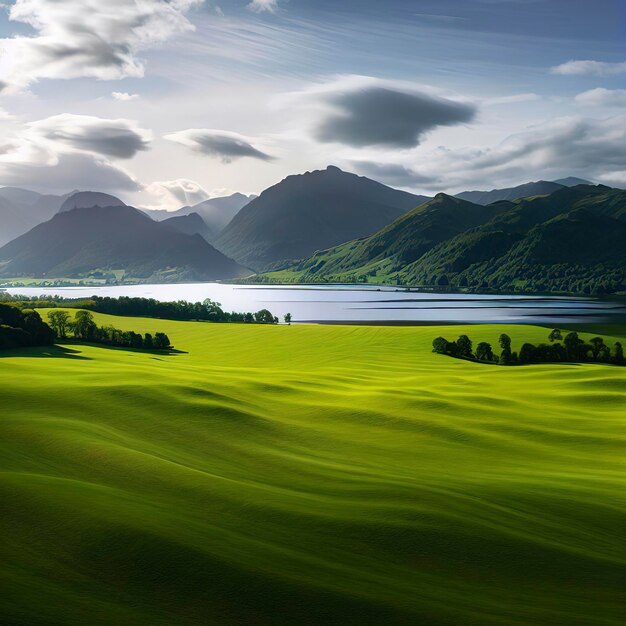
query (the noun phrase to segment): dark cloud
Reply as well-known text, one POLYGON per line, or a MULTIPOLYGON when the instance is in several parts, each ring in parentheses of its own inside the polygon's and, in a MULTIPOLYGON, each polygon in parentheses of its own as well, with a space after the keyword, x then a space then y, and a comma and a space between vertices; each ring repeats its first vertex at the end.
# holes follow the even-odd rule
POLYGON ((65 114, 61 114, 29 124, 32 131, 41 137, 67 146, 76 150, 86 151, 119 158, 131 158, 138 152, 148 149, 150 133, 128 120, 113 120, 94 117, 65 114))
POLYGON ((274 160, 274 157, 260 150, 253 146, 250 139, 232 132, 204 129, 189 129, 170 134, 165 136, 166 139, 182 144, 199 153, 221 159, 225 163, 229 163, 240 158, 247 157, 267 161, 274 160))
POLYGON ((449 126, 472 121, 476 114, 476 107, 470 104, 455 101, 423 93, 404 91, 378 86, 364 86, 347 92, 329 95, 326 100, 335 110, 326 115, 318 124, 314 130, 314 135, 320 142, 335 142, 355 147, 380 146, 399 148, 412 148, 419 144, 423 135, 427 132, 439 126, 449 126))

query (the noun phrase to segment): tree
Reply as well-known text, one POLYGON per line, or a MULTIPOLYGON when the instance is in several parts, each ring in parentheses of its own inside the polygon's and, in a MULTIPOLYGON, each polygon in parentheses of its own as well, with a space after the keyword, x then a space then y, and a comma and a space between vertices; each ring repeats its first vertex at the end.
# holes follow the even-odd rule
POLYGON ((524 343, 521 348, 519 355, 519 363, 532 363, 535 359, 535 353, 536 349, 534 345, 529 343, 524 343))
POLYGON ((292 318, 292 314, 288 312, 284 316, 284 322, 289 325, 291 325, 292 318))
POLYGON ((96 325, 94 321, 93 316, 89 311, 81 310, 76 312, 73 324, 73 331, 75 336, 80 339, 87 340, 92 338, 96 328, 96 325))
POLYGON ((591 343, 592 349, 593 360, 598 360, 599 355, 602 349, 605 347, 603 339, 600 337, 595 337, 589 340, 590 345, 591 343))
POLYGON ((550 333, 548 337, 549 340, 552 344, 556 341, 560 341, 563 339, 561 331, 558 329, 553 329, 550 333))
POLYGON ((580 352, 580 347, 584 342, 581 340, 576 332, 571 332, 565 336, 564 341, 568 359, 575 361, 580 357, 579 350, 580 352))
POLYGON ((492 346, 486 342, 481 342, 477 345, 476 352, 476 358, 481 361, 494 361, 494 355, 492 350, 492 346))
POLYGON ((500 363, 503 365, 510 365, 512 361, 511 342, 511 338, 505 334, 501 334, 499 338, 499 344, 502 350, 500 357, 500 363))
POLYGON ((624 365, 624 354, 623 347, 621 342, 616 342, 614 348, 614 363, 618 365, 624 365))
POLYGON ((258 323, 266 324, 270 324, 274 323, 274 317, 270 311, 266 309, 262 309, 254 314, 254 320, 258 323))
POLYGON ((433 352, 440 354, 448 354, 448 349, 449 343, 444 337, 438 337, 432 341, 433 352))
POLYGON ((472 353, 473 346, 472 342, 467 335, 460 335, 456 343, 457 345, 458 355, 462 357, 469 358, 473 358, 473 351, 472 353))
POLYGON ((145 333, 143 341, 143 348, 144 348, 148 350, 152 350, 154 348, 154 344, 152 335, 149 333, 145 333))
POLYGON ((67 335, 68 327, 70 319, 70 314, 66 311, 56 309, 49 312, 48 315, 49 322, 57 337, 64 339, 67 335))
POLYGON ((154 337, 154 348, 159 349, 166 349, 171 347, 170 341, 167 335, 161 332, 157 332, 154 337))

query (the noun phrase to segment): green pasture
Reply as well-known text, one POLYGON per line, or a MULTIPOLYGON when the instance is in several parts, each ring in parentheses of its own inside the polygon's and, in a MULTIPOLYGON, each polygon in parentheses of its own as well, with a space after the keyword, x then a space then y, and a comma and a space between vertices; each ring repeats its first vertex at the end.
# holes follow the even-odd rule
MULTIPOLYGON (((0 363, 0 622, 7 626, 373 625, 474 626, 623 626, 626 612, 626 368, 598 365, 489 366, 432 354, 430 344, 438 334, 454 340, 461 332, 495 344, 501 331, 510 334, 517 350, 523 341, 544 342, 548 329, 530 326, 392 327, 211 324, 95 315, 97 322, 140 332, 166 331, 178 352, 163 354, 75 344, 2 353, 0 363)), ((605 341, 612 344, 625 330, 606 328, 605 341)))

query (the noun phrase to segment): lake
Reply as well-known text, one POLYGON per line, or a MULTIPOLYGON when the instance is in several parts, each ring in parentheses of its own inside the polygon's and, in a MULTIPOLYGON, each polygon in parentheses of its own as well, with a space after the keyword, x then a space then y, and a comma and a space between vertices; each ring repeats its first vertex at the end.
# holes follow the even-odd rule
POLYGON ((626 320, 626 307, 619 302, 589 298, 510 295, 443 294, 424 292, 398 287, 378 287, 358 285, 271 285, 238 285, 214 283, 194 283, 92 287, 43 288, 6 288, 10 294, 39 295, 58 295, 68 298, 79 298, 94 295, 117 297, 122 296, 153 298, 162 301, 186 300, 195 302, 210 298, 220 303, 225 310, 243 312, 266 308, 281 318, 286 312, 292 312, 294 322, 427 324, 442 323, 523 323, 564 324, 570 322, 622 322, 626 320))

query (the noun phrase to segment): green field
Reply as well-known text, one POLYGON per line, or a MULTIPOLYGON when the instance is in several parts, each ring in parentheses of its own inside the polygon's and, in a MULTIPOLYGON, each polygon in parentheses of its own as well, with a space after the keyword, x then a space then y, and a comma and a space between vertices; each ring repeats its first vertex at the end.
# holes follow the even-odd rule
POLYGON ((624 625, 626 610, 626 368, 596 365, 544 365, 505 368, 456 360, 431 353, 431 340, 440 333, 452 339, 466 331, 474 340, 495 340, 504 329, 519 343, 545 340, 547 329, 527 326, 431 327, 277 326, 191 323, 97 315, 98 320, 127 330, 166 332, 180 353, 162 354, 78 345, 4 353, 0 360, 0 533, 0 613, 2 626, 328 625, 531 626, 624 625))

